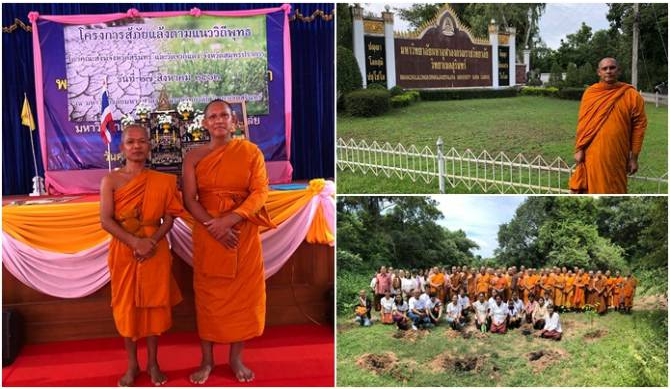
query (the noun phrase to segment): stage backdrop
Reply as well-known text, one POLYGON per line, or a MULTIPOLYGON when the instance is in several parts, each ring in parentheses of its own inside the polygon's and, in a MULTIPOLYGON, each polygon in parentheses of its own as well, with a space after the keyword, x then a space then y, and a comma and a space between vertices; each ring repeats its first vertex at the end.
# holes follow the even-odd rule
MULTIPOLYGON (((252 48, 223 50, 230 57, 247 57, 257 61, 247 65, 261 74, 266 66, 270 72, 260 80, 256 75, 249 91, 241 92, 249 100, 259 100, 252 105, 251 138, 262 148, 271 167, 276 162, 282 163, 280 170, 287 177, 294 168, 293 180, 305 180, 316 177, 333 177, 333 141, 334 137, 333 96, 333 4, 299 4, 292 6, 287 30, 284 10, 273 4, 3 4, 3 27, 11 26, 16 18, 24 20, 29 11, 35 11, 40 15, 97 13, 115 18, 97 24, 85 19, 72 20, 72 16, 37 18, 37 39, 50 43, 40 63, 49 63, 43 67, 45 76, 38 84, 44 86, 36 94, 29 34, 20 28, 3 34, 3 50, 13 56, 4 55, 3 72, 3 179, 3 195, 27 193, 31 191, 31 178, 34 174, 29 138, 32 134, 37 146, 38 170, 43 174, 42 161, 47 162, 47 175, 65 175, 72 181, 72 169, 93 169, 106 168, 103 145, 96 130, 105 71, 98 71, 80 66, 81 75, 75 77, 65 64, 74 59, 87 63, 98 56, 98 61, 114 54, 99 38, 127 39, 127 33, 145 32, 145 46, 153 46, 146 42, 171 29, 176 35, 190 30, 167 23, 150 27, 153 21, 171 18, 156 18, 166 11, 183 11, 177 19, 207 22, 211 15, 225 13, 213 11, 254 9, 253 13, 259 13, 261 8, 277 10, 263 15, 266 25, 251 24, 250 33, 268 36, 268 43, 251 42, 252 48), (44 110, 37 128, 43 135, 40 139, 20 125, 19 114, 25 91, 34 111, 44 110), (67 54, 64 27, 73 29, 74 38, 104 49, 67 54), (46 60, 46 54, 56 51, 65 56, 59 60, 46 60), (68 94, 80 96, 75 104, 68 105, 68 94), (293 48, 288 54, 285 43, 290 35, 293 48), (44 93, 45 105, 36 103, 40 93, 44 93), (81 82, 74 82, 71 77, 88 80, 85 88, 81 82), (71 20, 74 25, 58 23, 60 18, 71 20), (291 67, 281 68, 291 60, 291 67), (255 125, 264 130, 255 131, 255 125), (290 125, 293 135, 288 136, 290 125)), ((137 42, 116 56, 133 55, 129 58, 112 60, 115 69, 126 69, 124 78, 107 73, 107 80, 115 121, 134 107, 132 100, 138 97, 143 101, 156 98, 160 87, 167 85, 173 105, 182 97, 176 92, 188 77, 173 68, 175 62, 167 59, 176 53, 151 54, 163 59, 163 69, 154 71, 152 78, 162 78, 153 86, 147 81, 149 69, 141 67, 148 50, 137 49, 137 42)), ((225 23, 214 23, 211 28, 199 27, 197 34, 226 36, 216 43, 221 46, 248 38, 230 35, 247 34, 246 29, 227 18, 225 23)), ((203 66, 217 66, 233 61, 211 54, 203 66)), ((230 90, 210 91, 206 92, 230 98, 230 90)), ((190 77, 200 79, 214 73, 203 70, 190 77)), ((97 191, 98 174, 94 174, 92 191, 97 191)), ((119 137, 117 132, 112 152, 118 147, 119 137)), ((234 16, 239 19, 244 13, 239 11, 234 16)), ((169 43, 158 45, 170 50, 169 43)), ((195 52, 191 56, 205 55, 195 52)))
MULTIPOLYGON (((40 134, 46 186, 50 193, 94 193, 108 166, 106 147, 99 134, 102 92, 107 89, 114 119, 131 113, 140 101, 156 108, 159 104, 160 91, 167 91, 173 109, 181 100, 190 99, 200 110, 215 97, 231 101, 249 101, 250 125, 250 138, 264 153, 271 183, 290 182, 292 169, 288 159, 291 133, 291 69, 288 19, 289 5, 274 8, 240 11, 202 11, 198 8, 180 12, 140 12, 132 7, 125 13, 86 15, 52 16, 31 12, 29 16, 33 29, 38 127, 40 134)), ((120 132, 112 140, 112 154, 119 153, 120 132)))

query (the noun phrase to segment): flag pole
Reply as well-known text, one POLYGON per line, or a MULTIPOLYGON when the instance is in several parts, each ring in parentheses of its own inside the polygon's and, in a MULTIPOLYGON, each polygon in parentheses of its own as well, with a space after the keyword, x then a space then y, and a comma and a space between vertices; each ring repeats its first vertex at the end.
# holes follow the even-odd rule
MULTIPOLYGON (((29 136, 31 144, 31 148, 33 160, 34 165, 35 175, 32 180, 33 182, 33 191, 29 196, 40 196, 46 194, 44 186, 42 177, 39 176, 33 137, 33 130, 29 128, 29 136)), ((27 95, 24 91, 24 101, 27 100, 27 95)))
POLYGON ((107 146, 107 150, 108 168, 108 172, 112 171, 111 170, 111 152, 110 143, 108 143, 107 146))

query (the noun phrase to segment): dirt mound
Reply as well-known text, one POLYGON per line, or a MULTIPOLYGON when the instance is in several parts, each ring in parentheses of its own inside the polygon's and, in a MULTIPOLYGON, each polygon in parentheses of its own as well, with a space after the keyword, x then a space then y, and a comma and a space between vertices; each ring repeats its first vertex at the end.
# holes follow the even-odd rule
POLYGON ((566 351, 557 349, 544 349, 536 351, 525 354, 527 358, 532 366, 535 373, 538 373, 544 370, 549 366, 560 360, 567 358, 569 355, 566 351))
POLYGON ((479 330, 477 329, 473 326, 468 326, 462 330, 461 334, 463 338, 468 339, 474 338, 479 339, 483 339, 488 338, 488 333, 483 333, 479 330))
POLYGON ((345 332, 349 331, 355 328, 360 326, 359 324, 349 321, 350 322, 339 323, 337 326, 337 331, 339 334, 345 332))
POLYGON ((596 330, 590 331, 583 335, 584 340, 589 341, 594 341, 608 334, 608 330, 598 329, 596 330))
POLYGON ((379 374, 391 371, 394 368, 398 361, 398 359, 395 354, 391 352, 380 354, 374 354, 368 353, 363 355, 358 358, 356 362, 357 366, 370 371, 376 374, 379 374))
POLYGON ((633 310, 667 310, 668 306, 667 297, 664 295, 649 295, 651 296, 635 297, 633 304, 633 310))
POLYGON ((394 353, 390 352, 378 354, 362 354, 356 361, 356 365, 377 375, 385 374, 393 377, 400 382, 406 383, 412 378, 413 374, 417 367, 417 363, 414 361, 406 361, 400 362, 394 353))
POLYGON ((483 368, 485 361, 488 358, 484 355, 469 355, 460 357, 456 357, 444 352, 429 363, 429 365, 432 371, 436 373, 445 371, 460 372, 467 372, 471 371, 480 372, 483 368))
POLYGON ((406 340, 404 341, 414 342, 421 339, 427 335, 428 331, 424 330, 399 330, 392 334, 393 338, 397 339, 406 340))

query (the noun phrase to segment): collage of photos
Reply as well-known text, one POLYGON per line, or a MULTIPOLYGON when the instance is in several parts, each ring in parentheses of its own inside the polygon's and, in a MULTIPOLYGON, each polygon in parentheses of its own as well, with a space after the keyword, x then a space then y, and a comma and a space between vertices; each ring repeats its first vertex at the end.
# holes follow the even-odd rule
POLYGON ((668 382, 668 182, 667 41, 666 6, 662 4, 466 4, 340 5, 337 38, 337 286, 336 385, 340 387, 531 386, 666 386, 668 382), (632 57, 634 31, 639 32, 639 56, 632 57))
POLYGON ((227 387, 669 387, 669 230, 668 3, 406 3, 377 1, 366 3, 13 3, 3 2, 2 225, 3 387, 227 387))

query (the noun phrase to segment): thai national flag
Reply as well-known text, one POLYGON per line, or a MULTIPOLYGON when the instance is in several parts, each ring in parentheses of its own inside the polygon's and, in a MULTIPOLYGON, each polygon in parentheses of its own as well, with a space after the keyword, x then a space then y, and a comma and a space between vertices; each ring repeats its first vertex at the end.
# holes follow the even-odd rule
POLYGON ((106 145, 111 143, 112 137, 111 132, 114 132, 115 128, 110 106, 109 105, 109 99, 107 90, 104 90, 102 96, 101 116, 100 129, 100 133, 103 141, 106 145))

